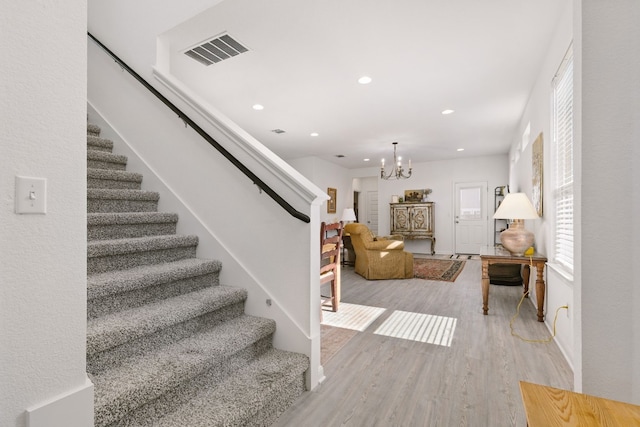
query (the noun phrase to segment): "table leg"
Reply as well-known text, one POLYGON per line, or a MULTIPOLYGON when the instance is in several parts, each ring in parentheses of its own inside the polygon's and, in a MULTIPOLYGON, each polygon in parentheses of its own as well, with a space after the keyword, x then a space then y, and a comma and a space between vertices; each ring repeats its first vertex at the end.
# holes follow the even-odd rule
POLYGON ((528 264, 524 264, 523 267, 522 275, 524 290, 525 297, 529 298, 528 297, 529 286, 530 276, 530 265, 528 264))
POLYGON ((431 240, 431 255, 434 255, 435 253, 435 239, 436 241, 435 237, 432 237, 431 240))
POLYGON ((489 289, 490 281, 488 271, 488 264, 489 266, 488 260, 482 260, 482 286, 483 308, 483 314, 486 315, 488 314, 488 305, 489 289))
POLYGON ((539 262, 535 264, 537 276, 536 283, 536 291, 537 303, 538 307, 537 312, 538 321, 543 323, 544 319, 544 309, 545 289, 544 274, 544 270, 545 262, 539 262))

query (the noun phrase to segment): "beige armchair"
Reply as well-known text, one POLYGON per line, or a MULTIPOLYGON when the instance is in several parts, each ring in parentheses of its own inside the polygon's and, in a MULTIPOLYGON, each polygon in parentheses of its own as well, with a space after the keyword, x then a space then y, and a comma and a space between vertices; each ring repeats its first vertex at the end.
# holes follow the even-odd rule
POLYGON ((351 223, 344 226, 344 233, 350 235, 351 240, 355 253, 355 272, 367 279, 371 280, 376 279, 400 279, 413 277, 413 254, 409 252, 404 251, 404 242, 400 240, 393 240, 385 238, 376 238, 366 225, 358 223, 351 223))

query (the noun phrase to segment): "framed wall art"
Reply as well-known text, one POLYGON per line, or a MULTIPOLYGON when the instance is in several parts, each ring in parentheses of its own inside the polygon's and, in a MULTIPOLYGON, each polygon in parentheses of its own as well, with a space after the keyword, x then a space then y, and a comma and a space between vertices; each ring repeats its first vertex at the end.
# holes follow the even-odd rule
POLYGON ((335 188, 328 188, 327 193, 328 194, 330 198, 327 202, 327 213, 331 214, 332 213, 336 213, 336 209, 337 191, 335 188))
POLYGON ((541 218, 543 214, 543 139, 543 135, 541 132, 532 145, 532 204, 541 218))

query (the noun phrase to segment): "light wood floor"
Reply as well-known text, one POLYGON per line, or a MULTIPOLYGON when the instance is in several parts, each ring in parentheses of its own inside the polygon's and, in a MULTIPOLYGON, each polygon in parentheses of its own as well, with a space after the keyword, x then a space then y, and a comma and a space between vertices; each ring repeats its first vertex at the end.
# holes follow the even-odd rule
MULTIPOLYGON (((482 427, 527 426, 517 381, 522 380, 571 390, 573 382, 572 372, 555 344, 537 344, 524 342, 510 334, 509 323, 521 296, 522 287, 490 285, 489 316, 482 316, 482 309, 480 261, 469 259, 455 283, 415 279, 403 280, 367 281, 354 273, 351 266, 342 269, 342 302, 388 308, 385 312, 363 332, 358 332, 325 366, 326 381, 311 392, 306 392, 273 426, 477 426, 482 427), (457 324, 451 346, 447 347, 376 335, 372 332, 395 310, 430 314, 457 318, 457 324)), ((543 339, 549 336, 547 328, 537 321, 533 305, 526 300, 514 325, 516 333, 530 339, 543 339)), ((552 317, 556 307, 547 310, 552 317)))

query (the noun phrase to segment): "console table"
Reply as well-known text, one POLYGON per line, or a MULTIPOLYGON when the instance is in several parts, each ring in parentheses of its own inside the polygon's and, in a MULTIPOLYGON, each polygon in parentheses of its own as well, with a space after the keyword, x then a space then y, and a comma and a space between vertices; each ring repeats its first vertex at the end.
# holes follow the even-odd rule
POLYGON ((520 381, 520 389, 528 427, 566 426, 585 427, 616 426, 623 427, 640 425, 640 406, 541 385, 520 381))
POLYGON ((395 235, 402 235, 406 240, 419 239, 430 239, 431 243, 431 254, 435 254, 434 220, 434 202, 421 202, 419 203, 390 203, 390 234, 395 235))
POLYGON ((482 282, 483 312, 484 316, 488 314, 488 303, 490 280, 488 269, 490 264, 519 264, 524 266, 523 271, 524 294, 529 291, 529 284, 530 266, 534 266, 536 270, 537 321, 544 322, 544 303, 545 293, 544 270, 547 258, 539 254, 535 253, 531 256, 514 256, 508 251, 500 247, 493 247, 487 246, 480 249, 480 255, 482 263, 482 282))

